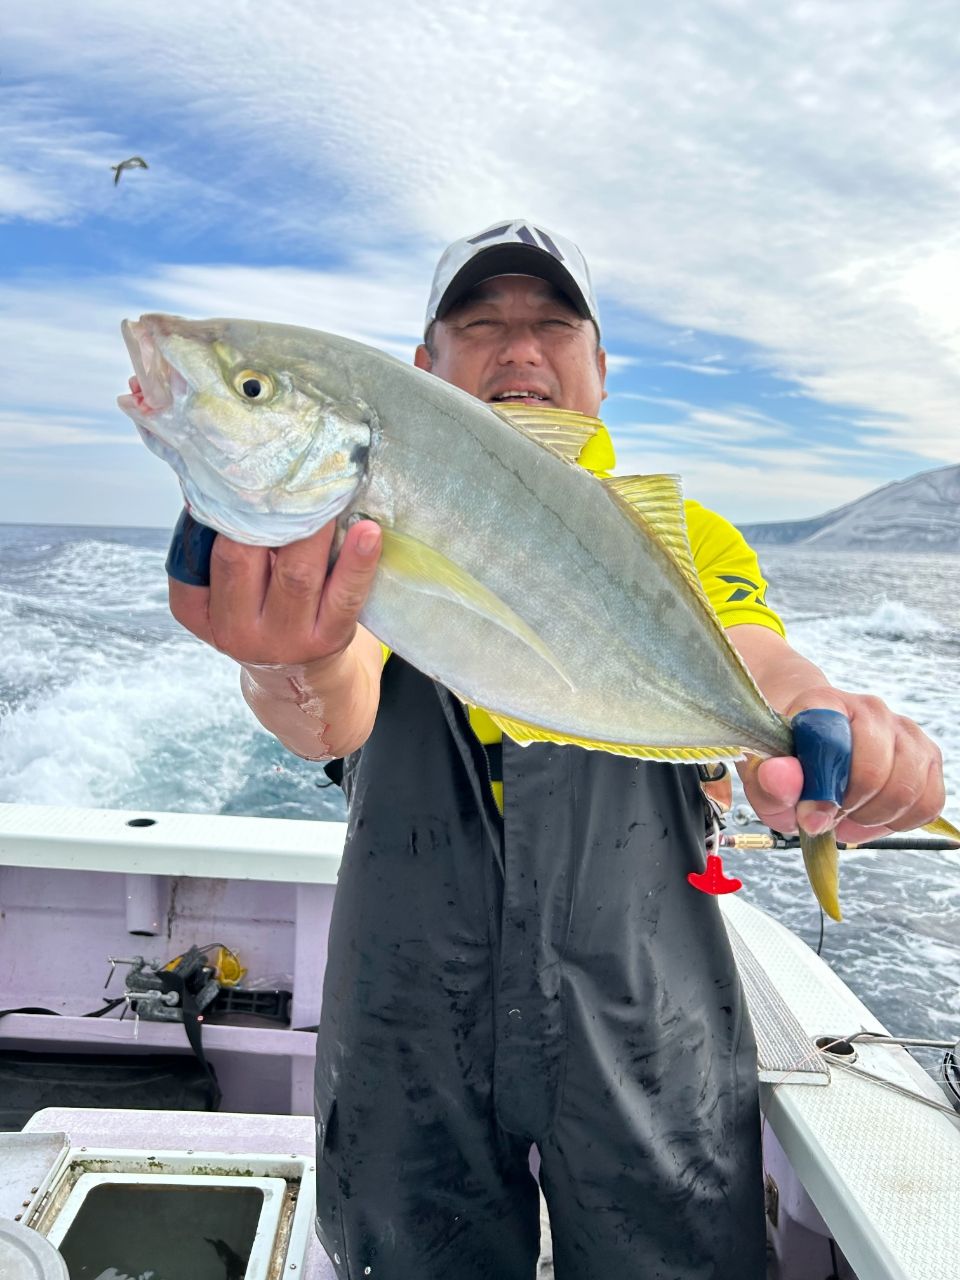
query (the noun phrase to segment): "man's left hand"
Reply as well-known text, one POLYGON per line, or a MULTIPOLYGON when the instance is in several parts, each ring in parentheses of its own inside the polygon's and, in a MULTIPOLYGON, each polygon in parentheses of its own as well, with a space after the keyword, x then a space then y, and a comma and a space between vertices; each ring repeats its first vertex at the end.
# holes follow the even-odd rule
POLYGON ((753 756, 737 765, 748 801, 762 823, 784 834, 794 834, 799 826, 812 835, 834 827, 837 839, 851 844, 896 831, 914 830, 940 816, 945 800, 941 750, 911 719, 894 713, 882 700, 872 695, 851 693, 832 686, 819 671, 776 634, 755 626, 731 627, 729 634, 767 698, 788 720, 803 710, 818 708, 836 710, 851 720, 852 754, 849 782, 842 807, 823 802, 799 801, 804 779, 800 764, 794 756, 759 760, 753 756))

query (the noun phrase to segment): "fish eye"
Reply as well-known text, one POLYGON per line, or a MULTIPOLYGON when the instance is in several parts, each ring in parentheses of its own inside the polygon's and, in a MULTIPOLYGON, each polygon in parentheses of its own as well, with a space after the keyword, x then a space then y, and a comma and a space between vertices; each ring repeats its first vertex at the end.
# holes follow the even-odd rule
POLYGON ((274 385, 272 379, 267 375, 254 370, 244 370, 235 375, 233 382, 234 387, 240 396, 246 400, 253 402, 261 402, 270 398, 274 392, 274 385))

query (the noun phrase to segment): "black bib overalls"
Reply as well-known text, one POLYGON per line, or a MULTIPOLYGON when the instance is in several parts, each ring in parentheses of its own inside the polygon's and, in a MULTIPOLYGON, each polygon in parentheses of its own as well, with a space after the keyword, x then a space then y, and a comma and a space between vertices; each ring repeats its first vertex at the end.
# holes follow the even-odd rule
POLYGON ((755 1048, 739 981, 716 900, 691 888, 685 875, 703 866, 704 809, 694 768, 637 761, 571 747, 503 745, 505 812, 502 822, 490 795, 485 756, 457 699, 393 655, 384 669, 380 709, 371 738, 344 766, 350 816, 331 929, 317 1057, 318 1232, 340 1275, 355 1280, 532 1280, 538 1249, 538 1194, 527 1163, 532 1142, 540 1148, 559 1280, 760 1280, 766 1273, 755 1048))

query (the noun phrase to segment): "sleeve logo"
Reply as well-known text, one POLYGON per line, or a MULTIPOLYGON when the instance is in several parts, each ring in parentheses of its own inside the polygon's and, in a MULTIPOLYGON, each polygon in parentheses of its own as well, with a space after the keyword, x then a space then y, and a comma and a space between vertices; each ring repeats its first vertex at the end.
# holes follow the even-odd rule
POLYGON ((733 575, 719 575, 720 580, 732 584, 739 584, 727 598, 727 603, 743 601, 753 596, 754 602, 763 607, 767 607, 765 597, 766 586, 762 586, 744 577, 733 575))

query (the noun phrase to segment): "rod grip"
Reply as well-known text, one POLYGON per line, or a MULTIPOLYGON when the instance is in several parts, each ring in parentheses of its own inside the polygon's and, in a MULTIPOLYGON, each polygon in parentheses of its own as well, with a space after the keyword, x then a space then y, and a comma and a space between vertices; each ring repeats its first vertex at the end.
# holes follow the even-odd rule
POLYGON ((794 736, 794 752, 803 769, 804 783, 800 800, 826 802, 842 805, 849 779, 852 750, 852 737, 849 719, 843 713, 828 709, 807 709, 794 716, 791 723, 794 736))
POLYGON ((191 586, 210 586, 210 562, 213 543, 217 535, 215 531, 200 523, 184 508, 175 527, 166 560, 166 571, 169 577, 191 586))

